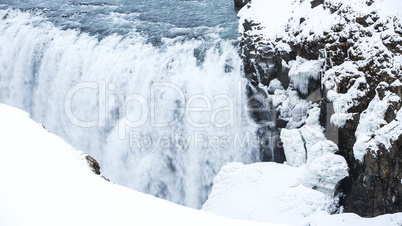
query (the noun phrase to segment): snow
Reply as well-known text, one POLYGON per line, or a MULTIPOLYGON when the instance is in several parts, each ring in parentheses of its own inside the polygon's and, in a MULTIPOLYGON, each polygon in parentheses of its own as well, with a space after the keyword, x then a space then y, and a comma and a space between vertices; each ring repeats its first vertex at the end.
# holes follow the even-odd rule
MULTIPOLYGON (((307 172, 312 170, 305 167, 292 167, 287 165, 268 162, 270 163, 257 163, 246 165, 239 163, 230 163, 224 166, 215 178, 213 188, 206 203, 203 205, 202 210, 223 216, 238 219, 244 219, 263 222, 271 222, 289 225, 314 225, 318 226, 337 225, 364 226, 387 225, 398 226, 402 220, 402 213, 384 215, 373 218, 362 218, 355 214, 347 213, 343 213, 331 215, 327 212, 333 210, 333 204, 336 200, 331 199, 322 192, 306 187, 302 182, 309 179, 317 180, 319 178, 307 178, 306 175, 311 175, 307 172)), ((325 154, 322 158, 328 158, 332 161, 316 169, 324 172, 331 173, 326 167, 333 163, 338 164, 337 159, 325 154)), ((324 177, 327 182, 338 179, 326 176, 324 177)))
POLYGON ((402 119, 402 112, 400 109, 397 113, 396 120, 388 123, 384 120, 384 115, 389 105, 389 101, 397 102, 401 99, 395 94, 390 92, 386 92, 386 96, 381 100, 379 98, 378 93, 370 103, 367 109, 361 114, 360 118, 360 122, 355 133, 356 137, 356 142, 353 148, 354 157, 362 162, 363 162, 363 158, 368 149, 374 150, 378 150, 378 145, 383 144, 388 149, 391 145, 391 140, 396 140, 402 132, 402 123, 400 123, 402 119))
POLYGON ((308 86, 310 79, 318 80, 320 78, 321 70, 321 65, 319 61, 317 60, 313 60, 309 61, 300 57, 297 57, 295 61, 290 61, 291 68, 288 75, 295 88, 299 90, 302 94, 307 94, 308 92, 308 86))
POLYGON ((314 21, 318 23, 304 23, 300 24, 303 35, 308 36, 311 32, 316 33, 322 33, 324 27, 330 27, 336 20, 336 15, 332 15, 328 10, 323 10, 322 8, 318 7, 311 9, 310 1, 303 1, 285 0, 280 1, 270 0, 252 0, 252 7, 243 7, 240 11, 238 15, 240 18, 240 23, 239 32, 243 31, 242 25, 244 20, 252 20, 258 23, 261 23, 262 29, 258 33, 263 34, 265 37, 273 40, 287 36, 287 31, 291 31, 298 27, 301 18, 314 21), (293 16, 289 20, 289 15, 293 16))
MULTIPOLYGON (((341 20, 340 16, 335 13, 332 14, 329 9, 325 9, 321 6, 319 7, 311 8, 310 1, 280 0, 282 1, 268 0, 254 0, 246 6, 242 8, 239 12, 240 21, 239 32, 243 33, 244 29, 242 25, 245 19, 252 20, 257 23, 261 23, 261 30, 255 32, 273 40, 280 38, 285 37, 294 30, 302 30, 298 36, 301 40, 304 37, 308 39, 312 38, 312 34, 322 35, 324 31, 328 30, 334 25, 338 24, 341 20), (300 23, 301 18, 315 22, 311 23, 306 22, 300 23)), ((390 0, 376 1, 370 6, 366 5, 367 0, 326 0, 333 5, 339 5, 341 11, 346 9, 363 14, 369 14, 375 12, 382 17, 393 17, 402 18, 402 2, 398 0, 390 0)))
POLYGON ((302 221, 304 217, 313 213, 318 209, 323 209, 326 204, 325 195, 317 191, 305 187, 301 184, 300 179, 303 174, 303 170, 289 166, 275 163, 257 163, 249 165, 244 165, 241 163, 229 163, 223 167, 214 180, 214 185, 208 199, 201 209, 213 213, 223 216, 240 219, 246 219, 258 221, 267 221, 286 224, 295 224, 302 221))
POLYGON ((267 90, 269 93, 274 93, 276 89, 277 90, 284 90, 284 89, 280 81, 276 78, 272 80, 271 80, 269 84, 269 88, 268 86, 267 90))
POLYGON ((247 6, 244 7, 239 11, 238 16, 240 17, 239 28, 239 32, 243 34, 243 27, 242 25, 245 19, 251 20, 251 19, 257 22, 267 22, 262 25, 266 28, 263 31, 265 36, 275 39, 276 37, 284 34, 284 28, 288 20, 287 15, 291 15, 292 9, 291 4, 293 0, 283 0, 279 1, 271 0, 253 0, 253 7, 248 8, 247 6), (270 10, 272 5, 275 5, 275 10, 270 10))
MULTIPOLYGON (((273 105, 280 114, 279 117, 288 121, 286 128, 288 129, 297 128, 301 126, 306 118, 307 110, 312 107, 311 103, 307 102, 308 101, 302 99, 298 96, 297 91, 295 91, 290 88, 286 89, 288 90, 276 89, 274 92, 274 94, 269 96, 269 98, 273 105)), ((271 83, 275 82, 275 80, 272 80, 271 83)))
POLYGON ((348 167, 346 161, 343 157, 334 154, 338 149, 337 145, 334 142, 327 140, 319 123, 320 108, 315 107, 308 111, 309 116, 306 120, 306 124, 299 129, 282 129, 280 136, 283 143, 284 151, 288 165, 295 167, 299 167, 305 165, 306 170, 303 179, 303 185, 310 188, 314 188, 326 194, 330 197, 332 196, 336 185, 339 181, 348 175, 348 167))
POLYGON ((223 218, 212 214, 182 206, 108 182, 99 176, 94 174, 88 167, 82 152, 75 150, 63 140, 47 131, 39 124, 30 119, 26 112, 0 103, 0 225, 12 226, 17 225, 38 225, 42 226, 65 225, 192 225, 258 225, 254 223, 223 218))
POLYGON ((377 9, 376 9, 381 16, 394 16, 400 19, 402 19, 402 5, 401 1, 397 0, 384 0, 380 3, 376 3, 378 4, 377 9))
POLYGON ((402 86, 402 82, 398 79, 396 80, 392 83, 391 82, 391 86, 395 87, 402 86))
POLYGON ((307 163, 311 162, 317 158, 327 153, 334 153, 339 150, 338 149, 337 145, 333 142, 328 140, 322 140, 318 141, 309 148, 307 153, 308 153, 307 163))
POLYGON ((300 130, 296 129, 282 129, 281 132, 281 139, 284 145, 284 150, 287 162, 290 166, 294 166, 297 167, 302 165, 306 163, 307 158, 306 149, 305 151, 303 139, 300 133, 300 130))
POLYGON ((286 155, 287 163, 288 164, 295 167, 300 166, 308 162, 312 162, 316 158, 326 153, 335 153, 338 149, 336 144, 331 141, 327 140, 320 125, 319 126, 318 120, 320 112, 319 108, 315 107, 309 111, 309 116, 306 120, 306 124, 299 129, 281 129, 281 139, 283 143, 285 155, 286 155))
POLYGON ((331 116, 330 121, 332 124, 340 128, 341 128, 346 124, 347 120, 349 120, 353 118, 353 114, 351 113, 336 113, 331 116))
MULTIPOLYGON (((293 61, 281 63, 290 67, 289 77, 294 89, 303 94, 308 94, 308 86, 311 79, 319 79, 322 68, 325 72, 320 80, 327 91, 327 99, 333 103, 335 113, 330 117, 330 122, 337 127, 342 127, 357 113, 349 112, 351 108, 359 105, 359 99, 366 96, 369 88, 366 74, 362 72, 360 68, 373 63, 379 68, 384 68, 381 73, 386 73, 391 77, 400 77, 400 70, 402 63, 402 58, 400 54, 391 52, 386 45, 390 42, 399 42, 401 38, 396 32, 397 25, 402 19, 402 2, 395 0, 374 1, 371 5, 365 0, 326 0, 325 4, 329 3, 338 8, 337 13, 331 13, 329 7, 318 6, 312 9, 309 1, 285 1, 253 0, 248 7, 244 7, 240 12, 240 29, 244 20, 251 20, 261 25, 253 30, 245 32, 249 36, 262 36, 265 40, 270 40, 273 44, 296 43, 302 44, 306 41, 318 41, 334 35, 355 43, 347 50, 348 56, 342 64, 334 66, 319 63, 324 59, 308 60, 298 57, 293 61), (367 26, 358 23, 356 19, 366 17, 367 26), (351 37, 357 32, 365 32, 371 34, 358 37, 351 37), (336 34, 332 31, 334 26, 340 26, 342 31, 336 34), (344 86, 350 84, 344 91, 339 91, 339 86, 344 86), (270 12, 258 14, 264 10, 270 12), (383 60, 390 57, 389 61, 383 60)), ((399 119, 389 123, 384 121, 384 114, 391 101, 399 101, 395 95, 380 101, 374 99, 366 111, 362 116, 356 134, 357 141, 353 148, 356 159, 362 160, 368 149, 377 150, 378 144, 384 144, 387 148, 402 130, 399 126, 399 119)), ((300 111, 300 105, 293 103, 299 99, 290 95, 290 90, 278 92, 274 92, 274 97, 271 97, 273 105, 280 113, 280 117, 289 120, 286 129, 300 128, 303 124, 304 118, 299 115, 304 115, 304 111, 300 111)), ((305 163, 307 158, 304 150, 299 148, 303 146, 303 140, 307 141, 311 138, 306 138, 298 134, 309 127, 305 127, 297 131, 282 131, 284 137, 294 137, 293 141, 285 141, 285 153, 289 156, 288 163, 297 166, 305 163)), ((396 79, 390 86, 401 86, 400 80, 396 79)))
POLYGON ((330 197, 333 195, 334 189, 338 182, 345 177, 349 175, 347 171, 348 166, 345 160, 342 156, 336 155, 332 153, 327 153, 323 155, 316 158, 308 164, 306 164, 306 169, 302 179, 302 184, 307 187, 316 189, 326 194, 330 197))
POLYGON ((383 215, 373 218, 362 218, 355 214, 351 213, 344 213, 340 214, 330 215, 326 212, 322 211, 313 214, 310 218, 306 224, 314 225, 333 226, 340 226, 338 225, 347 226, 376 226, 380 225, 395 226, 399 226, 402 221, 402 213, 391 214, 387 214, 383 215))
POLYGON ((353 226, 382 225, 399 225, 402 220, 402 213, 384 215, 373 218, 362 218, 355 214, 347 213, 338 213, 331 215, 329 213, 343 210, 336 208, 338 200, 334 195, 334 190, 339 181, 348 175, 348 167, 344 157, 334 154, 338 149, 335 143, 326 139, 318 122, 320 112, 319 108, 315 107, 308 111, 309 117, 305 120, 306 124, 299 129, 282 129, 281 139, 284 143, 284 148, 287 162, 280 164, 270 162, 245 165, 241 163, 229 163, 223 167, 213 181, 213 187, 208 199, 203 206, 202 210, 223 216, 238 219, 243 219, 262 222, 270 222, 291 225, 349 225, 353 226))
MULTIPOLYGON (((316 158, 313 164, 299 167, 273 163, 258 163, 247 165, 240 163, 230 163, 224 166, 215 178, 213 188, 208 200, 203 206, 203 211, 188 208, 108 182, 91 171, 88 167, 83 152, 75 150, 61 139, 45 130, 42 125, 31 120, 26 112, 0 103, 0 191, 0 225, 124 225, 261 225, 257 221, 293 225, 311 224, 316 225, 338 225, 346 222, 352 225, 395 225, 402 221, 402 214, 385 215, 370 219, 365 219, 353 214, 329 215, 326 211, 331 210, 334 201, 321 191, 309 188, 314 185, 305 183, 316 180, 324 187, 339 179, 330 175, 340 175, 330 171, 342 169, 342 162, 328 154, 316 158), (213 214, 251 221, 244 221, 219 217, 213 214)), ((317 111, 313 110, 310 115, 317 115, 317 111)))
POLYGON ((359 89, 360 84, 365 84, 366 80, 363 73, 357 70, 357 65, 351 62, 347 61, 342 64, 326 71, 324 78, 324 83, 328 90, 327 94, 327 98, 333 102, 334 109, 335 113, 331 117, 330 122, 338 127, 343 127, 347 121, 353 117, 353 113, 348 113, 349 108, 355 105, 356 99, 365 95, 364 91, 359 89), (346 93, 338 93, 334 90, 338 90, 338 85, 346 76, 353 76, 357 77, 355 80, 354 84, 350 87, 346 93), (335 73, 339 73, 339 76, 335 76, 335 73))

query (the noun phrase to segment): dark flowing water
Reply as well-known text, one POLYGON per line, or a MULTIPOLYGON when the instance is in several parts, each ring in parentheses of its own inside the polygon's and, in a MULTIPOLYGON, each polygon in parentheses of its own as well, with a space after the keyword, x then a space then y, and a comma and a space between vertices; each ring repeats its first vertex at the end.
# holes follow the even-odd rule
POLYGON ((127 1, 119 0, 89 1, 75 0, 71 1, 51 0, 42 1, 0 0, 0 102, 12 105, 28 111, 33 119, 44 124, 48 130, 60 136, 78 149, 90 154, 100 162, 104 176, 119 184, 194 208, 199 208, 207 198, 215 175, 224 164, 233 161, 248 163, 260 160, 257 149, 251 142, 255 129, 250 124, 244 107, 246 98, 237 43, 237 16, 231 0, 141 0, 127 1))
POLYGON ((233 40, 238 36, 237 31, 237 22, 236 11, 231 0, 128 0, 105 0, 101 1, 93 0, 72 0, 68 1, 56 0, 2 0, 0 3, 2 9, 11 8, 18 9, 44 15, 48 21, 63 29, 76 29, 82 32, 101 37, 105 37, 114 34, 126 35, 134 31, 138 32, 143 36, 155 43, 160 43, 162 38, 172 38, 180 36, 186 39, 196 38, 199 39, 204 39, 211 35, 218 34, 222 39, 233 40))

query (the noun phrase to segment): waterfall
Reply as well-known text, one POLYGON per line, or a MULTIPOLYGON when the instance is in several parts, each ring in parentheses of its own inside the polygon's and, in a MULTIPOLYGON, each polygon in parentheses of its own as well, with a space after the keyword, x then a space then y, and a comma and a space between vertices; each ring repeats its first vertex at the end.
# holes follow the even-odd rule
POLYGON ((181 204, 196 208, 200 207, 207 198, 215 175, 225 163, 235 161, 247 163, 259 161, 258 145, 253 144, 255 129, 251 124, 244 107, 247 100, 245 88, 247 81, 242 77, 241 62, 237 48, 232 42, 210 34, 209 40, 193 38, 162 38, 161 43, 157 45, 152 44, 138 32, 132 31, 125 35, 113 34, 102 38, 77 30, 59 28, 40 15, 8 9, 0 11, 0 102, 21 108, 29 112, 34 120, 41 123, 51 132, 60 136, 73 146, 95 157, 101 165, 103 174, 113 182, 181 204))

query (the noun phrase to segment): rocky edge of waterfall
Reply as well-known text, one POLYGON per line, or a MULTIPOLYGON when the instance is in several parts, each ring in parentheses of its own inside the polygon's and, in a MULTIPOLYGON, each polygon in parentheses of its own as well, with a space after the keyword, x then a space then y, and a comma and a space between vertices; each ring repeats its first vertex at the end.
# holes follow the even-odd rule
MULTIPOLYGON (((332 159, 343 157, 338 163, 347 162, 348 174, 341 177, 334 190, 333 196, 339 199, 339 207, 345 212, 351 212, 367 217, 402 211, 402 64, 402 15, 399 10, 401 4, 391 0, 311 0, 287 0, 279 2, 258 0, 246 1, 235 1, 236 6, 242 7, 239 13, 239 30, 241 34, 240 43, 245 75, 249 82, 248 96, 259 95, 262 99, 257 100, 270 107, 274 125, 269 127, 278 133, 283 145, 275 149, 275 154, 282 153, 281 157, 271 157, 273 161, 284 162, 292 166, 307 165, 318 151, 333 153, 332 159), (312 134, 309 119, 318 120, 314 128, 320 132, 312 134)), ((333 171, 334 178, 344 173, 344 171, 333 171)), ((312 183, 310 188, 317 189, 317 183, 312 183)), ((264 122, 259 127, 264 128, 264 122)))

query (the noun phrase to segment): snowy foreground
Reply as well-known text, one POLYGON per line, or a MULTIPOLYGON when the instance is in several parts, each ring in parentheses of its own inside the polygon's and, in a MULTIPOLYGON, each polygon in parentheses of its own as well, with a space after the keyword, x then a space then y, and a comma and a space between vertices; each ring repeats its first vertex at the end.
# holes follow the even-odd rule
POLYGON ((397 226, 402 224, 402 213, 384 215, 373 218, 362 218, 355 214, 349 213, 344 213, 331 215, 327 212, 331 207, 333 201, 322 192, 305 187, 302 183, 302 179, 305 172, 305 167, 292 167, 287 165, 274 163, 256 163, 249 165, 244 165, 241 163, 230 163, 223 167, 215 178, 213 188, 209 198, 203 206, 202 210, 215 213, 222 216, 238 219, 243 219, 256 221, 278 223, 288 225, 332 225, 336 226, 340 225, 363 226, 393 225, 397 226))
POLYGON ((260 225, 260 223, 248 222, 223 218, 212 214, 182 206, 111 183, 96 175, 89 169, 83 153, 75 150, 61 139, 45 130, 42 125, 31 120, 26 112, 0 103, 0 226, 25 225, 38 225, 43 226, 66 225, 70 226, 83 225, 185 225, 260 225))
MULTIPOLYGON (((42 125, 31 120, 26 112, 0 103, 0 225, 163 225, 260 225, 260 223, 223 218, 206 212, 185 207, 108 182, 91 171, 88 166, 83 153, 75 150, 61 139, 45 130, 42 125)), ((214 181, 214 187, 209 199, 204 206, 204 210, 228 217, 293 225, 301 225, 309 223, 315 225, 398 225, 402 220, 402 214, 386 215, 371 219, 363 219, 354 214, 330 215, 322 210, 330 204, 323 193, 303 186, 300 181, 305 169, 272 163, 258 163, 246 166, 240 163, 232 163, 224 166, 214 181)))

